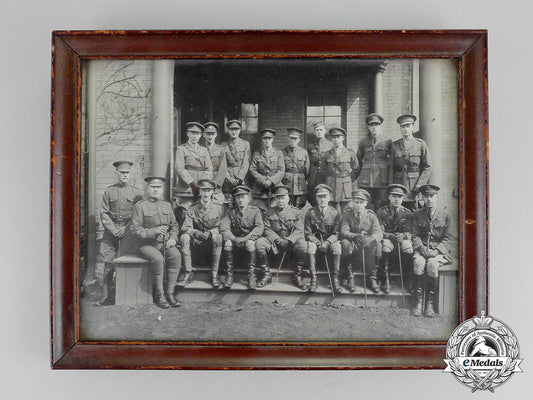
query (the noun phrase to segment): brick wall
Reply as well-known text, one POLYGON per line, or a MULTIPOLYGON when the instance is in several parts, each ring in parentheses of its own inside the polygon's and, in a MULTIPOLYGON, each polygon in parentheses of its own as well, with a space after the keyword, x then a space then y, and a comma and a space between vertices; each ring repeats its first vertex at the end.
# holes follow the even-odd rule
POLYGON ((130 180, 132 184, 140 188, 145 188, 143 179, 150 170, 150 124, 151 102, 150 94, 152 79, 152 62, 141 60, 99 60, 94 62, 96 71, 96 116, 95 129, 96 143, 95 148, 88 151, 95 151, 96 157, 95 171, 96 175, 96 194, 97 216, 99 215, 101 199, 106 187, 116 183, 115 169, 112 165, 115 160, 129 160, 134 162, 130 180))
POLYGON ((373 85, 373 75, 365 72, 362 72, 354 75, 347 85, 346 106, 346 120, 347 136, 345 146, 356 151, 359 142, 367 133, 367 129, 365 119, 369 112, 370 108, 370 100, 372 95, 373 85))

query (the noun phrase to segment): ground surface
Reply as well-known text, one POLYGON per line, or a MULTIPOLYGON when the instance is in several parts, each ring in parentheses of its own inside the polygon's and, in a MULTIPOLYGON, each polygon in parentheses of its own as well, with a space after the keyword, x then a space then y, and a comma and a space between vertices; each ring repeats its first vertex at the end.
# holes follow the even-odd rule
POLYGON ((81 338, 87 340, 139 340, 172 341, 365 341, 446 341, 457 324, 456 318, 438 316, 434 318, 412 317, 407 310, 388 307, 373 308, 325 306, 315 304, 293 305, 279 303, 275 301, 271 303, 254 303, 238 305, 208 302, 192 302, 184 304, 179 308, 163 310, 152 304, 129 306, 121 305, 105 306, 95 306, 89 299, 82 299, 80 316, 81 338))

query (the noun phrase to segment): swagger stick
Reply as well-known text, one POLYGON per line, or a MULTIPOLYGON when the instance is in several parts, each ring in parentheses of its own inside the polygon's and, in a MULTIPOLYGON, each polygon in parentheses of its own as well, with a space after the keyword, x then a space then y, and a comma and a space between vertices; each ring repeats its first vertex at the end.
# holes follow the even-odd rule
MULTIPOLYGON (((332 296, 335 297, 335 292, 333 289, 333 285, 331 276, 328 262, 327 257, 327 255, 324 251, 323 255, 324 254, 325 263, 329 280, 330 284, 331 292, 332 292, 332 296)), ((322 243, 323 241, 323 237, 321 232, 319 232, 321 240, 322 243)))
POLYGON ((366 283, 366 272, 365 257, 364 246, 362 246, 362 258, 363 274, 364 282, 363 280, 364 298, 364 303, 366 309, 367 307, 367 302, 366 283))
MULTIPOLYGON (((279 279, 279 273, 282 265, 284 261, 285 255, 286 257, 287 250, 285 249, 282 255, 282 257, 280 263, 276 272, 276 279, 279 279)), ((289 236, 291 236, 295 228, 295 226, 293 226, 290 231, 289 236)))
POLYGON ((400 277, 401 281, 402 295, 403 306, 405 309, 405 293, 404 288, 403 271, 401 255, 400 244, 401 243, 397 242, 398 256, 399 261, 400 277))

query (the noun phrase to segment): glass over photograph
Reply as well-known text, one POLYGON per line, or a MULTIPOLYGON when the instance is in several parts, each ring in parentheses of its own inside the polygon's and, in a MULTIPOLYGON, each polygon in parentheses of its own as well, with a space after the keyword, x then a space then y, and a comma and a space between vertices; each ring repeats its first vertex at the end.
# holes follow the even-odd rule
POLYGON ((82 151, 80 299, 80 340, 91 341, 283 342, 413 342, 446 341, 459 322, 459 85, 457 60, 436 58, 278 59, 93 60, 82 63, 82 151))

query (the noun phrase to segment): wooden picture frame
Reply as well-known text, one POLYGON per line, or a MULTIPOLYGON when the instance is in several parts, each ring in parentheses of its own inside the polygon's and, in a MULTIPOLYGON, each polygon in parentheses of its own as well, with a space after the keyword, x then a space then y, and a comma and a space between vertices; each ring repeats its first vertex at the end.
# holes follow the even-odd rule
POLYGON ((445 342, 346 343, 291 343, 93 342, 80 341, 79 316, 80 294, 79 262, 80 258, 81 128, 82 62, 95 59, 226 58, 296 57, 375 58, 446 58, 458 60, 459 69, 459 161, 460 201, 459 213, 460 285, 459 318, 461 322, 488 309, 488 131, 487 32, 483 30, 458 31, 56 31, 52 35, 51 184, 51 336, 52 340, 51 363, 53 369, 111 368, 124 369, 436 369, 444 367, 445 342))

